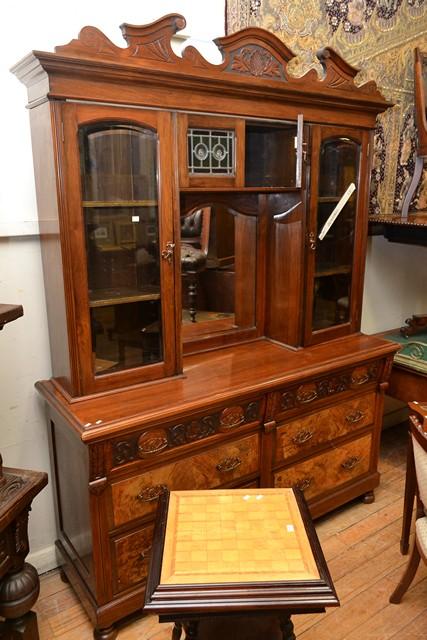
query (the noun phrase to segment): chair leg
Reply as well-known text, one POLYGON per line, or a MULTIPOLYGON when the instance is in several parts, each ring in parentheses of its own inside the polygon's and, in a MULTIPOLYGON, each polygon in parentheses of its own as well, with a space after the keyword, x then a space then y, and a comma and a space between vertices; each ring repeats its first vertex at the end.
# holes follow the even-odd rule
POLYGON ((414 542, 414 546, 408 563, 404 573, 400 581, 390 597, 389 602, 395 604, 399 604, 403 596, 407 590, 411 583, 415 575, 420 562, 420 554, 416 542, 414 542))

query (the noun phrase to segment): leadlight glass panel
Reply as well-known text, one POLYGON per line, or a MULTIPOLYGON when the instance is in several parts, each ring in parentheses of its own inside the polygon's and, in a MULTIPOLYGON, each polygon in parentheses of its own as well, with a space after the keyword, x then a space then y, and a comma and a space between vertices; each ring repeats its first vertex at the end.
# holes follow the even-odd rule
POLYGON ((226 175, 233 176, 235 173, 235 132, 230 130, 189 128, 187 133, 188 149, 188 168, 190 174, 217 175, 226 175))

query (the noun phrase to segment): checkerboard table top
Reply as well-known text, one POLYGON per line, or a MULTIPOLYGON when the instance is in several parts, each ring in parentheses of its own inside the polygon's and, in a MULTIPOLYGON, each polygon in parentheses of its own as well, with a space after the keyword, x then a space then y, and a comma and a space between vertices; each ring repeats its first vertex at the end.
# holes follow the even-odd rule
POLYGON ((160 584, 197 584, 302 581, 319 580, 319 573, 294 493, 291 489, 225 489, 205 491, 176 491, 170 493, 160 584))

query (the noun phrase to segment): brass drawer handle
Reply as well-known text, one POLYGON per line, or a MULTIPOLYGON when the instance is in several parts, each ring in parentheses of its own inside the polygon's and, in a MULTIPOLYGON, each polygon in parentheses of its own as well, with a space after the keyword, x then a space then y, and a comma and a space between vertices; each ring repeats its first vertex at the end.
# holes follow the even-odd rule
POLYGON ((137 559, 138 562, 142 562, 149 559, 151 548, 151 547, 148 548, 142 551, 138 554, 137 559))
POLYGON ((361 458, 357 456, 353 456, 351 457, 350 457, 341 464, 341 467, 346 470, 349 471, 353 469, 360 463, 361 459, 361 458))
POLYGON ((228 472, 232 471, 238 467, 242 464, 242 460, 240 458, 236 457, 231 457, 223 460, 216 465, 216 469, 220 472, 228 472))
POLYGON ((157 500, 167 489, 167 485, 154 485, 156 486, 147 487, 143 488, 140 493, 135 497, 142 502, 151 502, 157 500))
POLYGON ((360 410, 356 410, 348 414, 345 418, 346 421, 351 424, 354 424, 361 421, 364 417, 365 418, 366 414, 360 410))
POLYGON ((292 438, 292 442, 295 444, 300 445, 305 443, 310 440, 313 436, 314 432, 307 430, 301 430, 292 438))
POLYGON ((311 485, 313 480, 313 477, 306 477, 296 482, 294 486, 298 489, 303 492, 308 489, 311 485))

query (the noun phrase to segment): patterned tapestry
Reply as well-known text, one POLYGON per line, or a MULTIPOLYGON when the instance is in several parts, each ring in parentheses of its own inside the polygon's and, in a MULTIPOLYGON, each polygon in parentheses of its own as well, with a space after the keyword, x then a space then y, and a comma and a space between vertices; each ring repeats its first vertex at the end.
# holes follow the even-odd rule
MULTIPOLYGON (((413 82, 414 47, 418 46, 427 52, 427 0, 226 0, 227 33, 232 33, 249 26, 263 27, 284 41, 297 56, 291 63, 295 75, 302 75, 312 68, 322 70, 316 55, 317 50, 326 46, 332 47, 350 64, 361 69, 355 80, 359 85, 369 80, 375 80, 382 94, 396 105, 378 118, 375 140, 374 163, 371 183, 370 214, 399 214, 413 173, 416 144, 416 129, 414 117, 413 82)), ((412 201, 411 210, 427 210, 427 168, 412 201)))

